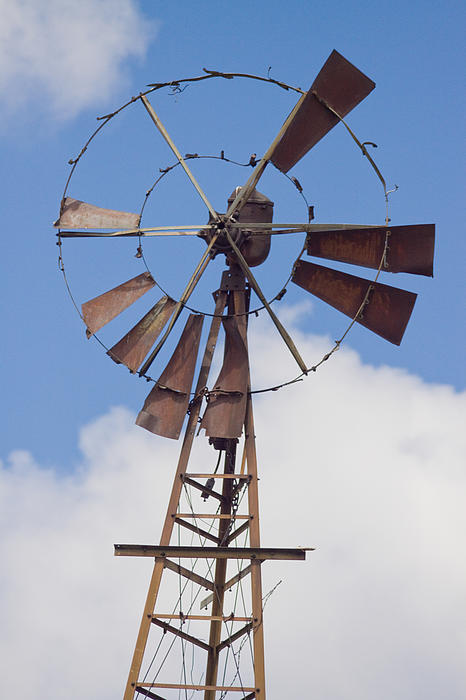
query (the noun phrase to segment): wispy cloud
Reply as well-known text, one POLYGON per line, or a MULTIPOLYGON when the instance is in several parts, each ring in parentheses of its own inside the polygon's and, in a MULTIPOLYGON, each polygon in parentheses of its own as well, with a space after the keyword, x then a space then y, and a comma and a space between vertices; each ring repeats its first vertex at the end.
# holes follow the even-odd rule
MULTIPOLYGON (((464 506, 466 479, 462 465, 466 439, 461 423, 466 397, 447 386, 430 385, 404 371, 363 365, 355 352, 343 349, 314 376, 277 394, 260 395, 256 401, 256 429, 260 462, 263 546, 317 546, 306 562, 264 564, 265 592, 281 578, 285 579, 266 607, 267 666, 271 699, 309 696, 350 700, 410 700, 414 697, 460 699, 466 683, 463 654, 466 638, 464 597, 466 565, 461 555, 466 521, 464 506)), ((82 463, 69 477, 40 467, 27 452, 15 452, 0 472, 2 589, 0 640, 3 658, 9 659, 2 686, 5 696, 16 696, 19 677, 26 676, 35 696, 57 700, 62 697, 108 700, 121 696, 151 569, 150 561, 112 558, 112 542, 157 542, 173 475, 179 444, 159 439, 134 426, 133 417, 124 409, 115 409, 81 430, 82 463)), ((260 381, 274 383, 281 366, 279 341, 259 330, 260 381)), ((325 339, 301 335, 299 342, 308 356, 318 356, 327 346, 325 339)))
POLYGON ((32 0, 0 0, 0 85, 4 113, 11 114, 29 106, 61 119, 73 116, 80 110, 103 101, 126 79, 129 58, 142 59, 156 30, 154 23, 144 18, 135 0, 51 0, 42 3, 32 0))

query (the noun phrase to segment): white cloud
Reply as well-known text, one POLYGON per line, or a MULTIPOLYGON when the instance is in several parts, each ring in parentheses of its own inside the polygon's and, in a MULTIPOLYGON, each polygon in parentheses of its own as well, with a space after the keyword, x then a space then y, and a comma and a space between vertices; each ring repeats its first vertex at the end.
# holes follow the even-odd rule
POLYGON ((60 118, 72 116, 81 109, 104 101, 125 79, 126 72, 125 65, 130 58, 142 58, 156 29, 154 23, 143 17, 135 0, 48 0, 44 3, 33 0, 0 0, 0 87, 3 97, 3 109, 11 113, 21 107, 31 104, 60 118))
MULTIPOLYGON (((461 422, 466 396, 446 386, 429 385, 404 371, 363 365, 354 351, 342 350, 305 382, 256 399, 256 430, 260 463, 263 546, 317 546, 305 562, 271 562, 264 565, 265 592, 281 578, 285 580, 267 604, 265 626, 270 700, 312 697, 328 700, 460 699, 465 689, 464 651, 466 643, 465 604, 466 564, 463 554, 466 519, 464 509, 466 479, 462 464, 466 441, 461 422)), ((28 453, 14 452, 0 474, 2 587, 0 636, 3 658, 10 659, 1 687, 8 698, 18 693, 18 678, 26 677, 33 696, 53 700, 63 697, 108 700, 121 696, 151 567, 146 560, 112 558, 112 542, 157 542, 180 444, 158 439, 133 425, 133 417, 124 409, 115 409, 81 431, 82 464, 71 477, 39 467, 28 453)), ((259 324, 256 349, 260 348, 259 381, 275 383, 280 355, 277 341, 265 336, 259 324)), ((307 357, 319 357, 327 348, 327 340, 292 333, 307 357)))

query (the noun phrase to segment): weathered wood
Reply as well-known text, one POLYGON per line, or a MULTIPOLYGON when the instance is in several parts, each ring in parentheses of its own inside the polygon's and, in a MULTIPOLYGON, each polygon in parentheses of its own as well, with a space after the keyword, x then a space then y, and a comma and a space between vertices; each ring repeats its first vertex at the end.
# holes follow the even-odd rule
POLYGON ((158 619, 157 616, 151 616, 151 622, 155 625, 161 627, 165 632, 169 632, 207 651, 210 651, 211 647, 207 644, 199 639, 180 630, 173 626, 158 619))
POLYGON ((176 619, 204 621, 209 621, 214 620, 224 622, 238 622, 243 621, 247 622, 252 621, 251 617, 240 616, 236 616, 232 614, 227 616, 226 615, 220 616, 205 615, 179 614, 163 614, 157 613, 156 617, 160 619, 176 619))
POLYGON ((234 633, 224 640, 218 645, 216 649, 217 653, 218 653, 223 649, 231 645, 235 641, 246 634, 249 633, 253 626, 252 621, 242 628, 234 633))
POLYGON ((178 574, 183 576, 188 579, 209 590, 213 590, 214 586, 213 582, 198 574, 168 559, 164 559, 164 567, 173 571, 178 574))
POLYGON ((210 686, 199 684, 200 685, 186 684, 158 683, 137 683, 138 688, 155 688, 178 689, 195 690, 199 691, 203 690, 237 692, 245 692, 256 691, 256 688, 243 686, 222 686, 218 685, 210 686))
MULTIPOLYGON (((241 580, 251 572, 251 567, 252 566, 248 565, 225 583, 224 589, 227 590, 231 589, 233 585, 237 583, 241 580)), ((200 602, 200 609, 205 608, 213 601, 213 593, 200 602)))
POLYGON ((229 535, 226 541, 227 546, 235 539, 239 536, 249 528, 249 521, 247 521, 233 532, 229 535))
POLYGON ((188 484, 204 493, 205 493, 221 502, 225 501, 223 495, 218 493, 212 489, 211 489, 189 477, 185 475, 183 477, 183 483, 188 484))
POLYGON ((269 560, 305 560, 307 552, 314 548, 300 548, 296 549, 278 548, 256 548, 202 547, 172 546, 138 545, 116 544, 115 549, 115 556, 138 556, 159 558, 163 560, 167 557, 178 558, 227 559, 249 559, 258 561, 269 560))
POLYGON ((182 519, 183 518, 175 518, 175 523, 186 528, 202 537, 203 537, 212 541, 218 543, 218 536, 214 535, 206 530, 202 529, 197 526, 182 519))
MULTIPOLYGON (((191 450, 197 427, 202 401, 201 391, 206 386, 213 355, 216 345, 221 321, 220 316, 223 312, 226 302, 226 293, 219 292, 216 299, 215 314, 212 320, 196 387, 195 396, 191 408, 176 471, 161 537, 161 545, 169 545, 174 525, 172 514, 177 510, 182 487, 182 481, 180 476, 186 473, 191 450)), ((149 587, 125 691, 123 700, 133 700, 135 688, 140 671, 145 650, 151 622, 151 616, 154 610, 158 594, 163 569, 166 562, 162 559, 158 559, 155 563, 149 587)))

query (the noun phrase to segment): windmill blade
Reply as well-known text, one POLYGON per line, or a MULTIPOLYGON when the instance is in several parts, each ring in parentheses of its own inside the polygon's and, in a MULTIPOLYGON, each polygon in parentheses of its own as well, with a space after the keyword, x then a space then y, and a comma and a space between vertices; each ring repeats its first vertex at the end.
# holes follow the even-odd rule
POLYGON ((292 277, 294 283, 318 297, 351 318, 354 318, 366 298, 366 303, 356 321, 394 344, 399 345, 410 317, 417 295, 407 291, 371 281, 311 263, 299 260, 292 277))
POLYGON ((66 196, 62 203, 59 219, 54 223, 54 227, 72 229, 88 228, 97 229, 137 229, 140 223, 140 215, 138 214, 103 208, 78 200, 66 196))
POLYGON ((388 233, 388 245, 382 270, 395 273, 402 272, 429 276, 433 276, 433 267, 435 224, 419 224, 415 225, 348 229, 309 233, 307 241, 307 251, 308 255, 370 268, 378 269, 385 249, 385 241, 388 233))
POLYGON ((303 157, 329 130, 339 122, 339 118, 325 106, 324 101, 343 118, 347 114, 375 88, 375 83, 366 76, 336 51, 334 50, 325 63, 308 92, 303 94, 286 119, 274 140, 227 211, 226 217, 230 218, 236 211, 240 211, 259 181, 267 165, 270 161, 280 170, 285 173, 303 157))
POLYGON ((278 169, 285 173, 303 157, 311 148, 339 122, 338 117, 325 106, 325 102, 342 117, 346 115, 364 99, 375 87, 375 83, 348 61, 340 54, 334 50, 330 55, 312 85, 300 107, 275 149, 271 160, 278 169))
POLYGON ((196 363, 203 322, 203 315, 190 314, 178 344, 164 371, 147 397, 143 407, 136 419, 136 424, 157 435, 174 439, 179 437, 185 416, 189 406, 190 394, 196 363))
POLYGON ((136 372, 146 356, 168 320, 173 310, 176 305, 175 301, 167 296, 163 296, 154 306, 124 337, 111 348, 107 353, 117 364, 123 363, 129 368, 131 372, 136 372))
POLYGON ((225 344, 223 364, 217 380, 209 396, 209 402, 202 421, 201 427, 205 428, 207 436, 219 438, 236 438, 241 436, 245 418, 249 370, 248 355, 246 341, 246 320, 244 316, 238 317, 228 317, 222 320, 225 332, 225 344))
POLYGON ((88 338, 113 319, 148 291, 155 286, 155 282, 150 273, 145 272, 83 304, 82 305, 82 315, 87 327, 86 333, 88 338))

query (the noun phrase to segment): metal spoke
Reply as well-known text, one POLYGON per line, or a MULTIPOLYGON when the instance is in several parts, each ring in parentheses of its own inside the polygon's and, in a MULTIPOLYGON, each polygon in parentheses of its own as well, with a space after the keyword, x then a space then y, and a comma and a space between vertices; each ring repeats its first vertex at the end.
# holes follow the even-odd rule
POLYGON ((209 244, 204 254, 201 258, 183 293, 180 298, 175 307, 173 314, 165 332, 156 346, 145 362, 141 367, 139 371, 139 375, 144 375, 148 369, 164 344, 183 309, 185 304, 191 295, 210 261, 211 257, 211 251, 217 239, 219 234, 215 234, 209 244))
POLYGON ((219 221, 219 216, 212 206, 195 178, 188 167, 184 159, 169 135, 164 126, 145 95, 140 95, 140 98, 154 123, 161 134, 177 158, 183 168, 208 209, 212 217, 215 221, 219 221))
POLYGON ((294 118, 298 110, 301 106, 307 95, 305 92, 298 101, 293 109, 285 121, 274 140, 254 170, 244 186, 240 190, 226 213, 227 218, 231 217, 235 211, 240 211, 246 203, 249 197, 255 188, 274 152, 283 135, 294 118))
POLYGON ((246 261, 227 230, 226 235, 241 267, 250 284, 267 310, 272 320, 296 361, 302 372, 307 373, 307 368, 291 338, 275 314, 267 301, 246 261))

